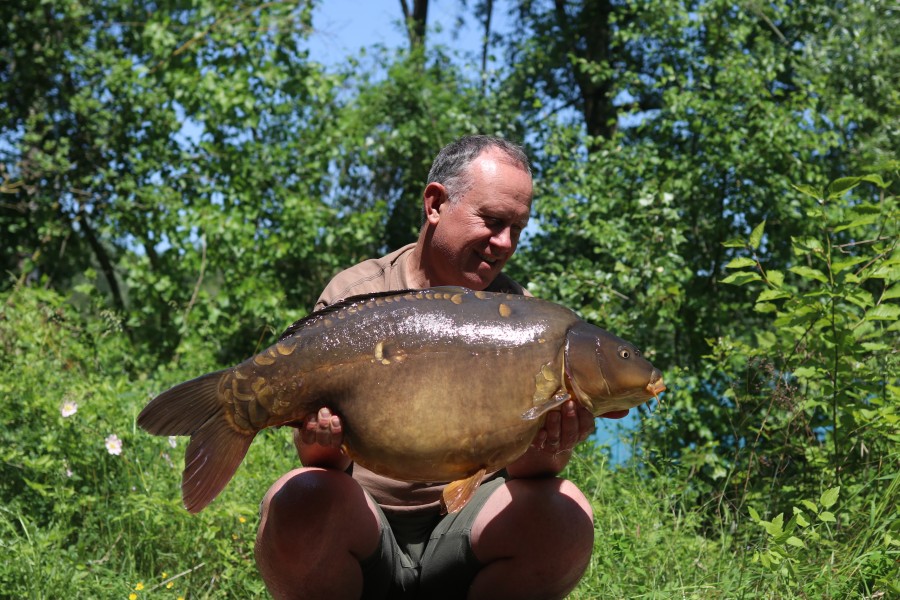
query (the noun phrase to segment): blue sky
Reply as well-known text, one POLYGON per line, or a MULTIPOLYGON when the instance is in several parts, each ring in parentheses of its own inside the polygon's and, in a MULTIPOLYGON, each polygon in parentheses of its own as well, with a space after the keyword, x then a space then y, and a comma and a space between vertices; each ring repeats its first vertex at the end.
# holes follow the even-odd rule
MULTIPOLYGON (((402 14, 399 0, 326 0, 314 10, 313 17, 314 32, 310 38, 312 58, 325 64, 331 64, 347 56, 357 54, 361 48, 381 43, 389 47, 407 46, 407 40, 401 24, 402 14)), ((455 24, 462 8, 459 0, 432 0, 429 4, 428 25, 429 29, 428 42, 441 44, 464 51, 480 52, 482 29, 472 18, 464 27, 457 30, 455 24)), ((507 31, 511 20, 506 15, 509 8, 509 1, 501 0, 495 3, 492 27, 494 31, 507 31)))

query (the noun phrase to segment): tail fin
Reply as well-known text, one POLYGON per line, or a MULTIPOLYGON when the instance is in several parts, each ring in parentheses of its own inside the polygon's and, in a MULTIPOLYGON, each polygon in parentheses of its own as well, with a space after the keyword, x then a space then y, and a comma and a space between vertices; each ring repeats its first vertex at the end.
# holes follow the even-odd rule
POLYGON ((156 397, 143 409, 138 418, 138 425, 150 433, 157 435, 191 435, 191 440, 187 448, 182 483, 183 503, 189 512, 196 513, 202 510, 218 495, 231 479, 246 453, 255 435, 249 435, 234 428, 225 417, 226 406, 219 397, 218 384, 224 371, 210 373, 175 386, 156 397))

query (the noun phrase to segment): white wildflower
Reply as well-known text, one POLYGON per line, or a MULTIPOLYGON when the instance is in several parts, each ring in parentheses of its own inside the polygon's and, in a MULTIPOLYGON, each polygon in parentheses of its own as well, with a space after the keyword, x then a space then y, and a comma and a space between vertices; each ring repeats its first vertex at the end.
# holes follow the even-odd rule
POLYGON ((112 455, 120 455, 122 451, 122 443, 116 434, 110 434, 105 440, 105 446, 108 452, 112 455))
POLYGON ((63 403, 60 410, 62 418, 67 418, 75 414, 78 409, 78 405, 75 401, 67 399, 63 403))

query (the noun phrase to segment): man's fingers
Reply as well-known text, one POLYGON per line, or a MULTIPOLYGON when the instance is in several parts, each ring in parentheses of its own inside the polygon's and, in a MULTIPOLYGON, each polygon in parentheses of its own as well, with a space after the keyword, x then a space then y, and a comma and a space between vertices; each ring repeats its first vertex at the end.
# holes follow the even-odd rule
POLYGON ((305 444, 316 444, 327 446, 339 447, 342 442, 342 427, 340 419, 337 415, 333 415, 328 408, 323 407, 317 414, 308 416, 305 420, 300 428, 298 428, 301 441, 305 444))
POLYGON ((545 421, 544 428, 547 436, 543 446, 548 446, 554 449, 558 448, 560 444, 561 434, 561 416, 560 411, 555 410, 548 413, 545 421))
POLYGON ((583 441, 589 437, 596 429, 596 425, 594 417, 592 413, 583 407, 576 407, 578 422, 578 442, 583 441))
POLYGON ((565 450, 571 449, 576 443, 579 432, 578 419, 576 415, 574 402, 568 401, 561 406, 560 413, 560 431, 559 433, 560 449, 565 450))
POLYGON ((299 428, 301 440, 305 444, 312 444, 316 442, 316 438, 318 426, 318 419, 316 415, 310 415, 306 419, 301 428, 299 428))

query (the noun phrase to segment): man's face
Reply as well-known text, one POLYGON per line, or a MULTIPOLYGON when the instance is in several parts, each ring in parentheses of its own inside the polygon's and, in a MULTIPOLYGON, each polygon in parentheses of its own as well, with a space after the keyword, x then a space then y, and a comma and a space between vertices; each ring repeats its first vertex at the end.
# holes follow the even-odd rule
POLYGON ((445 202, 441 207, 440 218, 434 230, 432 245, 436 253, 434 267, 441 285, 458 285, 482 291, 496 278, 515 251, 522 231, 528 223, 532 196, 532 180, 522 168, 510 164, 503 154, 494 149, 489 149, 476 158, 469 167, 473 184, 467 193, 452 204, 445 202))

